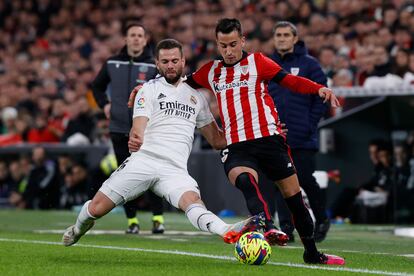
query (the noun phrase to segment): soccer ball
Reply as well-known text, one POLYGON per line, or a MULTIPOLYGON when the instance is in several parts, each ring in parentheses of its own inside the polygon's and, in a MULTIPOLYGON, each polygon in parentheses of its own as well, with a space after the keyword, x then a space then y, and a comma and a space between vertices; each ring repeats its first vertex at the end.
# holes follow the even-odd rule
POLYGON ((269 244, 261 233, 257 232, 247 232, 241 236, 235 245, 235 249, 234 253, 237 260, 243 264, 256 265, 261 265, 266 264, 270 257, 271 253, 271 248, 269 244))

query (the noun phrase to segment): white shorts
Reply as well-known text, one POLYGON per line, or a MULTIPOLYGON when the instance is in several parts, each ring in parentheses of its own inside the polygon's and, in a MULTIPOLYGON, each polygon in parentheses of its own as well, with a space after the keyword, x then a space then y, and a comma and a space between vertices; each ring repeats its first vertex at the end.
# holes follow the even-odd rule
POLYGON ((121 205, 128 201, 135 199, 146 191, 150 189, 159 196, 164 198, 174 207, 179 208, 178 203, 184 192, 191 191, 195 192, 200 195, 198 184, 188 173, 185 169, 177 167, 169 162, 142 152, 139 152, 132 155, 114 172, 111 175, 102 185, 99 191, 103 193, 113 201, 117 205, 121 205))

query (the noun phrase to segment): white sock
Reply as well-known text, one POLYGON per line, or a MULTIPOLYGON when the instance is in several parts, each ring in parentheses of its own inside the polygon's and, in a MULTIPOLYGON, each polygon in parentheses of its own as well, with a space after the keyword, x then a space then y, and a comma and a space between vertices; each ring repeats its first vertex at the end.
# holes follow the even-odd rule
POLYGON ((77 220, 75 226, 75 231, 79 234, 84 234, 96 218, 89 213, 88 207, 91 201, 90 199, 89 201, 85 202, 77 218, 77 220))
POLYGON ((230 226, 227 224, 214 214, 210 211, 206 209, 204 205, 197 203, 189 205, 185 212, 187 217, 193 226, 202 231, 214 233, 222 236, 226 233, 230 226))

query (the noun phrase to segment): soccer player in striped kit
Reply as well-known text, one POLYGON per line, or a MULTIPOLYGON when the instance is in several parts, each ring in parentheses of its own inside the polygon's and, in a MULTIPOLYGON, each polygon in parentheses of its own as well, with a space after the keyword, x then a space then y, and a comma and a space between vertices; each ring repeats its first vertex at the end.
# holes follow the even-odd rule
POLYGON ((335 107, 339 105, 338 100, 330 89, 304 78, 292 75, 283 70, 279 65, 261 53, 253 53, 249 54, 243 51, 245 40, 240 22, 236 19, 220 19, 216 27, 216 37, 218 50, 223 59, 209 62, 188 78, 187 83, 194 88, 207 88, 214 93, 218 102, 222 124, 228 146, 222 153, 222 159, 226 173, 231 183, 243 192, 250 214, 261 214, 266 218, 265 236, 271 244, 285 245, 289 237, 274 226, 271 214, 258 186, 258 170, 263 171, 279 188, 291 212, 295 226, 305 247, 303 258, 306 263, 334 265, 343 265, 345 262, 343 258, 333 255, 323 254, 317 250, 313 234, 313 221, 303 201, 297 176, 279 120, 276 108, 268 92, 268 82, 273 81, 298 93, 315 93, 335 107))

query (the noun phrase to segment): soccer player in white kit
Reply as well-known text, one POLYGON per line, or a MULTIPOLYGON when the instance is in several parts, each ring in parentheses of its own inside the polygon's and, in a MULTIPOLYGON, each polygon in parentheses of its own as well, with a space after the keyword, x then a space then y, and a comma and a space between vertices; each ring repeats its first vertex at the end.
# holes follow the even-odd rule
POLYGON ((93 199, 86 202, 82 208, 74 225, 67 228, 63 236, 62 241, 65 246, 73 245, 93 226, 96 219, 102 217, 115 207, 135 198, 151 188, 159 196, 165 198, 171 205, 184 211, 193 226, 200 230, 217 234, 223 237, 224 241, 228 243, 235 243, 243 233, 259 229, 263 221, 258 215, 235 224, 227 224, 214 214, 206 209, 201 199, 197 183, 187 172, 187 161, 191 151, 194 135, 194 128, 197 127, 210 144, 217 149, 224 148, 226 143, 223 133, 218 127, 209 109, 208 104, 202 93, 198 92, 183 82, 182 74, 185 63, 181 44, 174 39, 165 39, 158 44, 156 50, 156 64, 161 76, 146 83, 138 92, 134 102, 133 125, 131 129, 128 145, 132 154, 104 183, 93 199))

